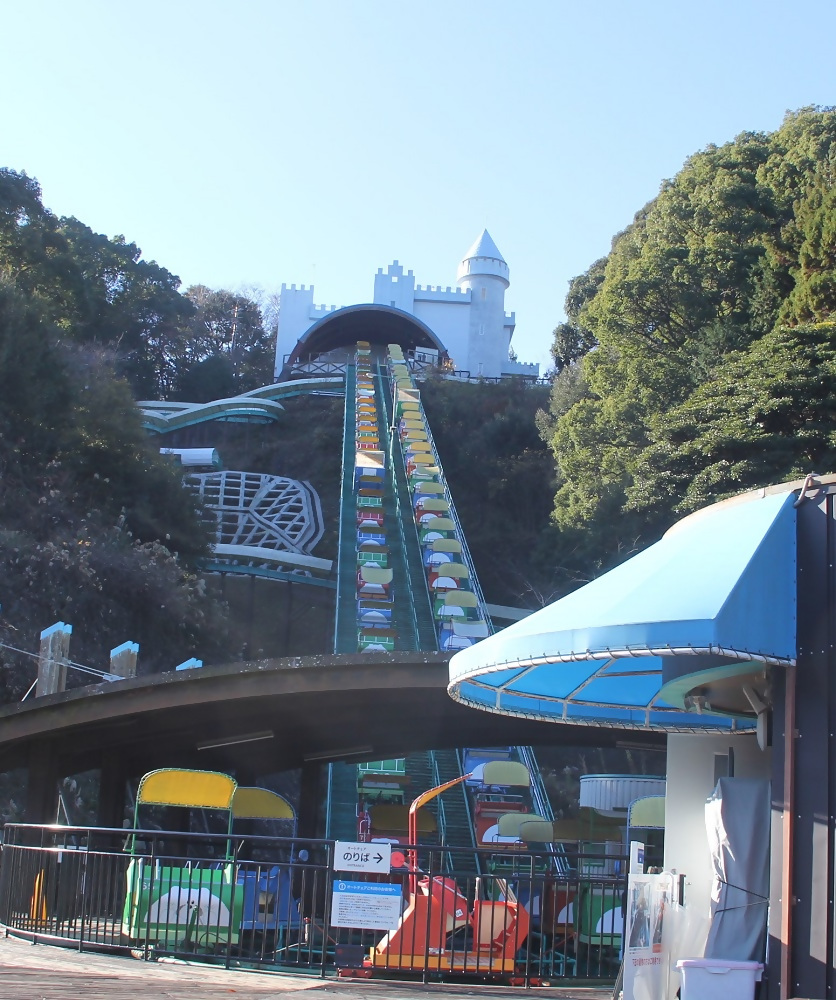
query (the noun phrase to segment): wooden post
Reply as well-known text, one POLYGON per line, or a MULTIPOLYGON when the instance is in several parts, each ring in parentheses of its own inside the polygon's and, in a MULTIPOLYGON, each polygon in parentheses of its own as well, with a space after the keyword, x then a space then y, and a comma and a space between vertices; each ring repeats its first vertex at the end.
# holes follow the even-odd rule
POLYGON ((35 693, 36 697, 62 692, 66 689, 67 665, 72 626, 62 622, 58 622, 41 633, 38 666, 38 677, 35 693))
POLYGON ((136 677, 137 658, 139 647, 137 643, 128 641, 110 651, 110 673, 123 678, 136 677))

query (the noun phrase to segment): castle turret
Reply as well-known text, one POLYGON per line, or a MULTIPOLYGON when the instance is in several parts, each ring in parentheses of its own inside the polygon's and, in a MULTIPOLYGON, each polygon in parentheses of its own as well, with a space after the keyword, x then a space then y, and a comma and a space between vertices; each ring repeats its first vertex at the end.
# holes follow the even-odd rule
POLYGON ((486 229, 484 229, 481 235, 465 254, 459 265, 457 275, 457 283, 463 287, 474 287, 470 283, 477 277, 491 276, 501 279, 503 291, 510 285, 509 268, 504 258, 486 229))
POLYGON ((483 231, 458 264, 456 288, 416 284, 412 270, 405 271, 397 260, 375 275, 373 303, 341 308, 313 305, 313 286, 282 285, 276 352, 276 379, 291 370, 305 373, 308 358, 317 356, 340 347, 366 323, 390 331, 379 337, 404 338, 422 349, 427 358, 436 351, 446 362, 451 361, 455 370, 471 377, 493 379, 509 375, 537 378, 538 366, 509 360, 509 348, 515 325, 514 313, 505 314, 504 297, 509 284, 509 267, 487 230, 483 231), (368 308, 370 314, 360 323, 357 311, 368 308), (414 325, 407 321, 414 316, 414 325))
POLYGON ((457 283, 462 290, 470 290, 471 302, 467 358, 455 359, 458 367, 468 369, 472 376, 499 377, 507 366, 510 342, 514 327, 513 315, 506 317, 504 306, 504 294, 510 283, 508 266, 486 228, 463 257, 457 272, 457 283))

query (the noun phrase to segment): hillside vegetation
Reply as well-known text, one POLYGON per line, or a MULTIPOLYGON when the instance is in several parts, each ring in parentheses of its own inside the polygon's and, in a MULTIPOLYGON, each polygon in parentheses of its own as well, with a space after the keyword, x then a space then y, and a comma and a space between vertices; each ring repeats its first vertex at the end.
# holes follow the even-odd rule
POLYGON ((549 602, 564 585, 552 556, 560 543, 558 532, 550 522, 554 484, 553 458, 537 431, 535 420, 538 409, 548 404, 548 387, 528 385, 520 380, 507 380, 501 384, 459 383, 430 378, 421 385, 421 396, 485 598, 492 603, 535 609, 549 602))
POLYGON ((187 375, 200 386, 199 371, 215 358, 214 378, 244 388, 264 381, 263 348, 268 340, 257 305, 239 297, 198 288, 181 295, 177 278, 156 264, 143 261, 138 248, 122 239, 99 236, 75 219, 58 219, 42 206, 38 184, 24 175, 0 169, 0 643, 0 700, 19 698, 34 678, 34 662, 10 649, 36 650, 39 631, 60 619, 74 624, 71 658, 105 669, 109 649, 128 639, 141 641, 140 670, 149 671, 170 667, 195 653, 208 660, 229 654, 222 608, 209 598, 193 566, 207 551, 209 536, 182 486, 180 473, 143 429, 133 396, 177 395, 187 375))
MULTIPOLYGON (((611 252, 570 283, 566 320, 554 334, 555 377, 551 388, 428 381, 421 392, 487 599, 537 608, 652 542, 682 514, 736 492, 836 466, 836 110, 809 108, 790 114, 772 134, 750 133, 695 154, 613 241, 611 252)), ((195 569, 209 542, 204 517, 181 487, 179 470, 158 454, 159 441, 148 438, 133 402, 137 398, 212 400, 271 380, 271 322, 253 298, 198 286, 181 291, 178 279, 122 237, 99 236, 75 218, 58 218, 44 208, 36 181, 14 171, 0 170, 0 643, 0 700, 19 697, 34 677, 34 663, 9 647, 34 650, 40 630, 59 619, 74 623, 72 658, 104 668, 108 649, 129 638, 141 642, 140 669, 158 671, 194 654, 209 662, 237 654, 242 638, 228 635, 226 608, 209 597, 195 569)), ((339 403, 329 401, 291 406, 282 442, 227 428, 227 463, 312 480, 322 496, 327 526, 322 552, 335 549, 339 459, 339 403)))
POLYGON ((836 468, 836 110, 810 108, 789 114, 775 133, 743 133, 730 143, 698 152, 613 241, 610 253, 572 282, 566 302, 568 321, 556 328, 553 349, 557 372, 548 410, 540 414, 540 427, 555 456, 558 485, 553 516, 561 531, 560 551, 573 551, 587 567, 611 565, 656 538, 676 518, 715 500, 751 488, 836 468))

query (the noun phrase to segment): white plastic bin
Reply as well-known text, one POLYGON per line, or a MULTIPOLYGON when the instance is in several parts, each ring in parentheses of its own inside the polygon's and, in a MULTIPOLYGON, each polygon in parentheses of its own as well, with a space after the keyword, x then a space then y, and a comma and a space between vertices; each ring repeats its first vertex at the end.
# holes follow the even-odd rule
POLYGON ((677 960, 676 967, 682 976, 681 1000, 753 1000, 756 982, 760 981, 764 966, 759 962, 701 958, 677 960))

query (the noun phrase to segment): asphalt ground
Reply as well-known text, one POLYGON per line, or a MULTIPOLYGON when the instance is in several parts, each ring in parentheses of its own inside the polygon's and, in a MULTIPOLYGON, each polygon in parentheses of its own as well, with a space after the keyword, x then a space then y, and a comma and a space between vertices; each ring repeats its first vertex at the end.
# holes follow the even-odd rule
POLYGON ((113 954, 84 952, 0 936, 0 1000, 222 1000, 263 1000, 285 998, 303 999, 301 994, 309 994, 306 1000, 416 1000, 417 995, 445 995, 450 1000, 511 1000, 541 996, 561 1000, 611 1000, 612 990, 565 986, 524 989, 497 986, 405 983, 388 980, 351 980, 323 979, 309 975, 233 970, 166 961, 148 962, 113 954))

